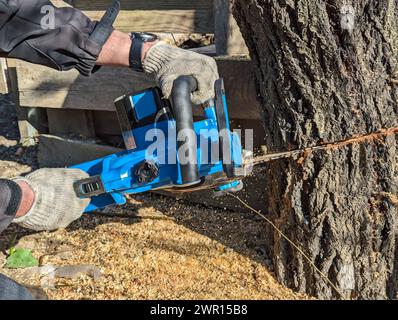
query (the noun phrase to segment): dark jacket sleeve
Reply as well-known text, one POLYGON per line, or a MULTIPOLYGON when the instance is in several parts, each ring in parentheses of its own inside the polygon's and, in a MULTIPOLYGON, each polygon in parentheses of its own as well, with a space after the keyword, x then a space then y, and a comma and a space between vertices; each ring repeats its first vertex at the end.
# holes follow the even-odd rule
POLYGON ((13 181, 4 179, 0 179, 0 233, 11 223, 15 216, 21 202, 22 194, 21 189, 18 184, 13 181))
POLYGON ((92 21, 79 10, 72 8, 57 8, 47 0, 0 0, 0 56, 21 59, 32 63, 39 64, 63 71, 75 68, 83 75, 89 76, 94 67, 102 46, 89 38, 97 23, 92 21))

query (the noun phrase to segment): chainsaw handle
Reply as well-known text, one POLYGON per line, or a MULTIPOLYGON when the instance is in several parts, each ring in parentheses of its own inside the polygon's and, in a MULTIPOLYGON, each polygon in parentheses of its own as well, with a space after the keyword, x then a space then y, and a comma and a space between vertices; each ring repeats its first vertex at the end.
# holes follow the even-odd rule
POLYGON ((176 127, 178 154, 183 185, 194 184, 200 182, 197 154, 197 139, 193 123, 193 115, 191 97, 191 93, 197 89, 197 82, 195 78, 191 76, 181 76, 174 81, 171 96, 171 103, 176 123, 176 127))

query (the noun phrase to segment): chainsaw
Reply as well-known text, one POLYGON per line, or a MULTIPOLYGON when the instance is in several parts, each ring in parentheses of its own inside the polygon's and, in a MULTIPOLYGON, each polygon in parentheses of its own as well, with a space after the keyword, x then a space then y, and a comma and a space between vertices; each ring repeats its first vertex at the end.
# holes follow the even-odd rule
POLYGON ((95 160, 73 166, 88 173, 89 178, 76 182, 74 188, 79 197, 92 199, 85 212, 89 212, 112 205, 125 205, 127 195, 159 190, 178 194, 209 189, 214 190, 216 196, 239 191, 243 188, 242 178, 249 174, 251 153, 243 150, 239 135, 231 131, 223 79, 215 81, 215 98, 201 106, 195 106, 203 109, 203 115, 194 123, 191 95, 197 88, 196 79, 190 76, 182 76, 174 81, 170 99, 164 99, 159 88, 152 88, 122 96, 114 101, 126 150, 95 160))

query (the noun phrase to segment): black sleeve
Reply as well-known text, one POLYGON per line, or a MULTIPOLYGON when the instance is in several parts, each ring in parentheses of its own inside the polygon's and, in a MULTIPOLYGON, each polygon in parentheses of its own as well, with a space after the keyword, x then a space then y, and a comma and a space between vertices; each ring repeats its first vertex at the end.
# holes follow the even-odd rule
POLYGON ((18 184, 10 180, 0 179, 0 233, 12 222, 21 203, 22 193, 21 189, 18 184))
POLYGON ((90 76, 102 47, 103 46, 89 38, 97 23, 92 21, 79 10, 72 8, 57 8, 47 0, 0 0, 0 56, 20 59, 34 63, 44 65, 62 71, 76 68, 82 75, 90 76))

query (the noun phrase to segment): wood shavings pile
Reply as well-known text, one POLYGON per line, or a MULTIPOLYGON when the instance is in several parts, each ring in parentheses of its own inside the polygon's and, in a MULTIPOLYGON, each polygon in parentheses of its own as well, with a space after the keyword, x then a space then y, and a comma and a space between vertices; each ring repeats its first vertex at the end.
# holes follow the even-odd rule
MULTIPOLYGON (((41 233, 22 236, 18 241, 19 245, 32 248, 34 254, 42 265, 60 266, 65 265, 88 264, 98 267, 103 276, 96 280, 86 275, 81 275, 76 280, 56 278, 53 288, 44 288, 51 299, 302 299, 306 296, 296 294, 278 284, 267 266, 270 262, 265 255, 265 249, 261 247, 262 229, 261 222, 252 216, 188 205, 174 200, 154 195, 146 195, 130 204, 114 217, 96 216, 86 216, 66 230, 61 230, 51 233, 41 233)), ((40 277, 26 278, 24 270, 9 270, 0 268, 0 272, 7 274, 20 281, 32 285, 40 285, 40 277)), ((27 232, 13 225, 1 238, 5 242, 10 241, 13 235, 27 232)))

